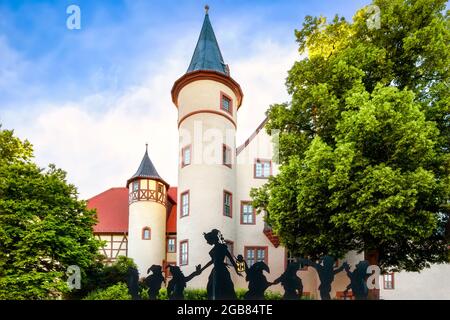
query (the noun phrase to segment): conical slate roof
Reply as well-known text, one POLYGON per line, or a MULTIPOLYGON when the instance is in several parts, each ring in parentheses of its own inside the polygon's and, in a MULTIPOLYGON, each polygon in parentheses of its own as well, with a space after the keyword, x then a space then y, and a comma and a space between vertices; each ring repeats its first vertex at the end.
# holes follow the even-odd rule
POLYGON ((198 41, 188 69, 187 73, 194 71, 201 70, 210 70, 219 72, 228 75, 228 69, 224 61, 211 24, 209 18, 208 12, 206 11, 205 17, 198 41))
POLYGON ((161 181, 162 182, 168 186, 168 184, 161 178, 152 162, 149 157, 147 148, 146 146, 146 150, 142 160, 138 169, 134 175, 127 181, 127 186, 132 181, 138 178, 149 178, 155 180, 161 181))

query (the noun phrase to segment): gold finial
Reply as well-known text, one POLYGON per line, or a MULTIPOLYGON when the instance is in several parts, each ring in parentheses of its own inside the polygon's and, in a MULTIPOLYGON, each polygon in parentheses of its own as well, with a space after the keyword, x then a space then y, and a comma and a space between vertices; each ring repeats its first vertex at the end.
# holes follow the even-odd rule
POLYGON ((205 7, 205 14, 208 14, 209 9, 209 5, 205 5, 204 9, 205 7))

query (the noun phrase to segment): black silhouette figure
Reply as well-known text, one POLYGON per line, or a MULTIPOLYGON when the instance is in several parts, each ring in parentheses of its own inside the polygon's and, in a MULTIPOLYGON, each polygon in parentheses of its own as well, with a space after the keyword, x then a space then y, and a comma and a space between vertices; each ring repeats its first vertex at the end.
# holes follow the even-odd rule
POLYGON ((183 273, 178 266, 169 265, 168 267, 172 276, 172 278, 169 282, 167 287, 167 291, 169 300, 184 300, 184 291, 187 282, 189 282, 193 278, 201 273, 201 266, 199 265, 196 266, 196 270, 188 276, 186 277, 183 273))
POLYGON ((136 267, 129 267, 127 273, 127 285, 129 294, 131 295, 133 300, 138 300, 140 299, 139 292, 139 273, 136 267))
POLYGON ((274 285, 280 283, 283 287, 285 291, 283 298, 285 300, 297 300, 301 298, 303 293, 303 286, 301 278, 297 276, 297 272, 300 267, 300 262, 292 262, 288 264, 288 265, 284 273, 272 283, 274 285))
POLYGON ((237 274, 242 276, 239 272, 235 261, 233 257, 228 250, 228 249, 219 230, 214 229, 208 233, 204 233, 204 236, 208 244, 213 246, 209 253, 211 259, 201 270, 201 272, 213 264, 214 266, 208 279, 207 288, 207 295, 209 300, 230 300, 237 299, 232 280, 225 261, 225 257, 228 257, 237 274))
POLYGON ((368 278, 367 270, 369 266, 369 262, 364 260, 359 262, 355 267, 355 270, 351 273, 348 263, 344 262, 344 268, 350 280, 350 283, 344 291, 344 295, 347 295, 349 289, 351 289, 356 300, 367 300, 368 296, 367 278, 368 278))
POLYGON ((149 299, 154 300, 156 300, 156 298, 158 294, 162 284, 165 280, 163 275, 162 272, 162 267, 158 265, 153 265, 148 269, 147 273, 151 273, 149 272, 152 271, 152 274, 146 277, 144 281, 147 287, 148 287, 148 291, 149 299))
POLYGON ((248 290, 244 296, 244 299, 249 300, 264 300, 264 292, 272 283, 268 282, 263 272, 264 271, 270 272, 270 270, 266 263, 262 261, 254 263, 250 268, 246 269, 246 279, 249 283, 248 286, 248 290))
POLYGON ((331 289, 331 285, 334 280, 334 275, 340 272, 344 269, 344 264, 340 267, 334 270, 334 265, 335 261, 333 257, 329 256, 324 256, 320 262, 316 263, 307 259, 300 259, 304 264, 311 266, 316 269, 321 283, 319 287, 320 294, 322 300, 331 300, 330 293, 331 289))

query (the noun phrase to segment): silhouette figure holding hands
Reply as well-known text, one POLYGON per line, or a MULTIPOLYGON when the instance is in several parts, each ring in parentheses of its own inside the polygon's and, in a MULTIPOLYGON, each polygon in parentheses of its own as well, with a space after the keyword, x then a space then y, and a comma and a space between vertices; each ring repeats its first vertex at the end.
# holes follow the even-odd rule
POLYGON ((199 265, 196 266, 196 270, 188 276, 186 277, 183 273, 178 266, 169 265, 168 267, 172 276, 172 278, 169 282, 167 287, 167 291, 169 300, 184 300, 184 291, 187 282, 189 282, 193 278, 201 273, 201 266, 199 265))
POLYGON ((249 283, 248 286, 248 290, 244 296, 244 299, 249 300, 264 300, 264 292, 272 283, 268 282, 263 272, 264 271, 270 272, 270 270, 266 263, 262 261, 254 263, 251 267, 246 270, 246 279, 249 283))
POLYGON ((209 245, 213 246, 209 253, 211 260, 199 271, 201 272, 213 264, 214 266, 208 279, 207 290, 208 299, 213 300, 232 300, 237 298, 228 268, 225 262, 225 257, 229 257, 228 258, 238 275, 242 276, 239 272, 235 261, 233 257, 230 253, 219 230, 214 229, 209 232, 204 234, 205 239, 209 245))
POLYGON ((127 281, 128 291, 130 295, 131 295, 133 300, 139 300, 140 298, 138 291, 139 293, 139 273, 136 267, 129 267, 127 271, 127 281))
POLYGON ((271 284, 274 285, 280 283, 283 287, 285 291, 283 298, 285 300, 296 300, 300 299, 303 293, 303 286, 301 278, 297 276, 297 272, 300 267, 300 262, 292 262, 288 264, 288 265, 284 273, 271 284))
POLYGON ((345 261, 344 268, 350 280, 350 284, 347 287, 344 292, 345 296, 346 296, 349 289, 351 289, 354 295, 356 300, 367 300, 368 296, 368 289, 366 281, 368 277, 367 270, 369 266, 369 261, 361 261, 355 266, 355 270, 351 273, 349 266, 345 261))
POLYGON ((145 283, 148 288, 149 299, 154 300, 156 300, 156 298, 158 294, 162 284, 165 280, 163 275, 162 272, 162 267, 158 265, 153 265, 148 269, 147 273, 151 273, 149 272, 152 271, 152 274, 148 276, 145 280, 145 283))
POLYGON ((334 275, 340 272, 344 269, 344 264, 340 267, 334 270, 334 265, 335 261, 333 257, 329 256, 325 256, 318 264, 308 259, 301 259, 301 262, 316 269, 320 279, 321 283, 319 287, 320 294, 322 300, 331 300, 330 293, 331 289, 331 285, 334 280, 334 275))

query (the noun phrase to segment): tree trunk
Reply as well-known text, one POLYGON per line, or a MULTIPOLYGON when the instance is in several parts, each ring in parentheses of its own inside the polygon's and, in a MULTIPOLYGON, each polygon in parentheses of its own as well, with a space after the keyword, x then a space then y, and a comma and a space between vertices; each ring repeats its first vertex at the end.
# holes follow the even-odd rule
MULTIPOLYGON (((365 258, 369 263, 369 265, 378 265, 379 259, 379 251, 375 249, 376 250, 369 250, 365 252, 365 258)), ((368 299, 371 300, 379 300, 380 298, 380 289, 369 289, 368 295, 368 299)))

